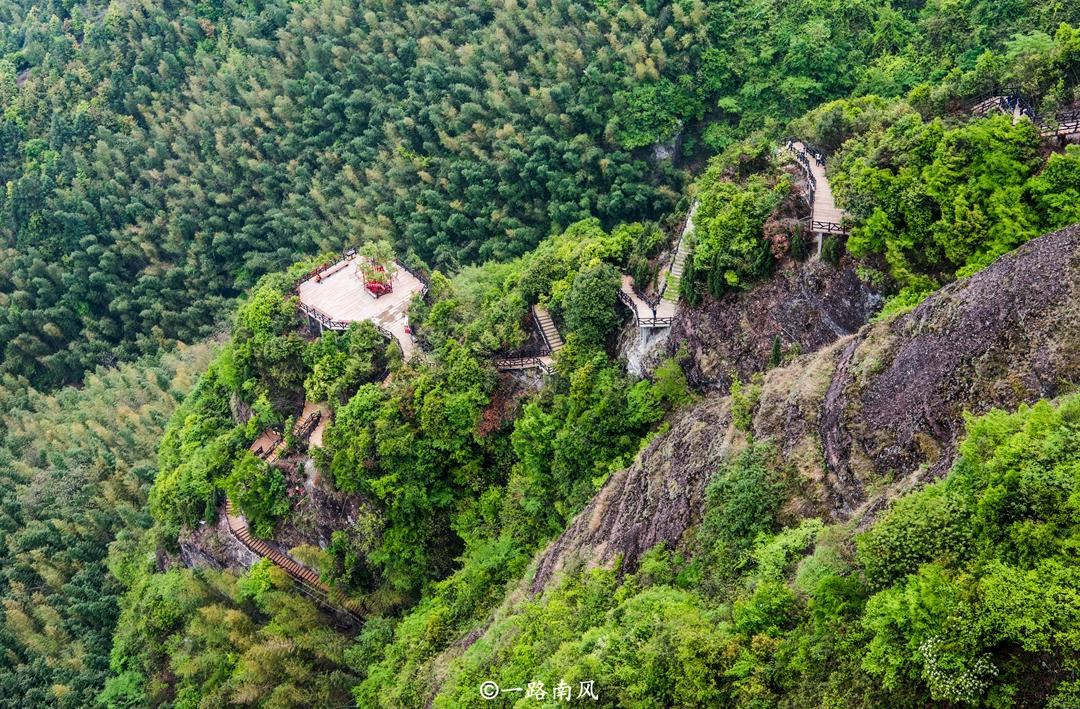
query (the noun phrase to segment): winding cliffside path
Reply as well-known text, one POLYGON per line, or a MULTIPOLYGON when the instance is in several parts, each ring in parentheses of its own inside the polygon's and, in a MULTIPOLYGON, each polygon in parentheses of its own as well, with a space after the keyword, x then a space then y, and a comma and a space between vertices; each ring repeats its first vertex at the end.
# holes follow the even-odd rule
MULTIPOLYGON (((229 530, 233 537, 251 552, 270 561, 283 570, 308 594, 333 607, 343 609, 360 620, 362 609, 323 583, 315 571, 283 553, 266 541, 252 535, 245 518, 235 507, 230 499, 226 499, 225 514, 229 530)), ((330 408, 324 403, 306 402, 303 411, 298 417, 292 431, 295 439, 308 441, 309 445, 321 445, 323 431, 330 418, 330 408)), ((286 451, 285 439, 272 429, 267 429, 249 448, 252 453, 272 464, 286 451)))
POLYGON ((314 595, 320 601, 344 610, 357 619, 362 619, 362 608, 333 590, 323 582, 315 571, 276 549, 265 541, 253 536, 250 532, 245 517, 236 510, 231 500, 226 499, 225 514, 230 532, 242 545, 261 558, 267 559, 283 570, 309 595, 314 595))
POLYGON ((809 231, 815 235, 817 243, 817 254, 820 256, 824 236, 832 234, 845 235, 847 230, 843 225, 845 214, 837 205, 826 174, 826 161, 823 153, 798 140, 790 140, 786 146, 795 156, 806 176, 808 188, 807 200, 811 209, 809 231))
POLYGON ((1013 91, 1005 94, 991 96, 979 102, 972 110, 973 115, 986 116, 996 111, 1011 116, 1014 125, 1024 118, 1033 121, 1043 138, 1064 138, 1080 134, 1080 109, 1072 109, 1059 112, 1051 116, 1039 116, 1029 101, 1017 92, 1013 91))
POLYGON ((685 270, 685 262, 692 250, 693 237, 695 226, 694 221, 699 203, 695 198, 688 212, 680 233, 674 256, 670 265, 661 271, 658 282, 662 301, 676 305, 680 296, 680 283, 685 270))
POLYGON ((506 372, 539 369, 548 375, 554 371, 554 360, 552 355, 564 346, 562 338, 549 312, 538 304, 532 307, 534 323, 544 342, 545 352, 538 355, 499 358, 493 362, 497 370, 506 372))

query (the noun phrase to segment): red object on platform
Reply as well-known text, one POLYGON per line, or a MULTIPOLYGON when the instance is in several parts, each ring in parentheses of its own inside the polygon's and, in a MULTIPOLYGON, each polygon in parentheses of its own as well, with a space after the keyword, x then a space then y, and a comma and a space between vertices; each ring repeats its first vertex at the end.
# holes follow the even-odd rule
POLYGON ((388 283, 382 283, 374 281, 370 281, 365 284, 367 290, 377 297, 392 292, 392 286, 388 283))
POLYGON ((370 264, 367 270, 363 271, 366 278, 364 287, 376 297, 392 292, 392 282, 388 277, 384 282, 375 274, 385 274, 386 270, 384 266, 376 264, 370 264))

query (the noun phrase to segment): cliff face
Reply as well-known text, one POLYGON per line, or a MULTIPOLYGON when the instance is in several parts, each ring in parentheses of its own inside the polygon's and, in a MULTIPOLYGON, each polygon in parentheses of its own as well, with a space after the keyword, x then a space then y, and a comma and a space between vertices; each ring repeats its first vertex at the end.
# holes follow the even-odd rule
POLYGON ((667 342, 667 356, 673 355, 682 343, 686 343, 691 360, 687 378, 696 386, 726 391, 731 382, 730 373, 733 368, 744 379, 766 367, 771 355, 774 338, 778 338, 784 352, 814 352, 859 329, 881 305, 882 299, 875 289, 858 278, 853 262, 845 256, 837 268, 817 259, 805 262, 786 261, 771 279, 745 292, 727 294, 719 300, 706 299, 698 308, 680 308, 667 342))
MULTIPOLYGON (((789 520, 814 515, 832 521, 858 518, 864 522, 896 495, 948 471, 963 430, 963 412, 982 413, 994 407, 1008 408, 1058 394, 1080 380, 1080 225, 1033 241, 969 279, 948 286, 907 314, 864 328, 766 375, 750 429, 756 440, 771 439, 791 467, 796 483, 783 513, 789 520)), ((612 477, 598 495, 541 557, 531 588, 539 592, 558 570, 577 559, 592 564, 610 563, 621 553, 625 569, 633 569, 643 552, 660 541, 677 544, 699 517, 706 485, 719 463, 746 443, 730 422, 728 397, 714 395, 676 417, 669 432, 653 441, 630 468, 612 477)))
POLYGON ((680 413, 669 432, 653 441, 632 466, 613 475, 584 511, 578 515, 564 534, 541 559, 534 579, 533 590, 540 590, 557 569, 561 567, 572 553, 579 552, 591 559, 607 561, 622 553, 631 565, 648 549, 660 542, 678 540, 699 511, 702 494, 713 472, 735 446, 742 444, 742 436, 730 426, 730 408, 727 398, 715 397, 680 413))
MULTIPOLYGON (((865 461, 865 474, 885 481, 924 467, 921 482, 947 473, 961 435, 963 411, 979 414, 996 407, 1011 409, 1021 403, 1057 395, 1080 374, 1080 225, 1034 241, 968 280, 947 287, 909 313, 881 327, 867 329, 843 347, 826 398, 827 409, 819 430, 829 468, 847 475, 853 459, 865 461)), ((830 500, 838 513, 847 514, 867 497, 861 489, 840 485, 830 500)))

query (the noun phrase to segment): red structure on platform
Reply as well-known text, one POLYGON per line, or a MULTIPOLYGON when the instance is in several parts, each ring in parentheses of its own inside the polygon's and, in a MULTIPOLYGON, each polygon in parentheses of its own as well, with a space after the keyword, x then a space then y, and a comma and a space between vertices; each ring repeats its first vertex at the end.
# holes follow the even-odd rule
POLYGON ((364 284, 365 289, 377 298, 393 291, 392 279, 385 266, 370 260, 365 263, 361 263, 359 268, 364 284))

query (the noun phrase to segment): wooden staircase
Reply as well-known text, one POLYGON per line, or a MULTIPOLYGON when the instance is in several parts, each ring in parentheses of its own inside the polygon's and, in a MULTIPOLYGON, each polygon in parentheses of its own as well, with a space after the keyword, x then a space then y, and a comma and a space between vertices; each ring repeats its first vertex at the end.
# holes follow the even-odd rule
POLYGON ((686 219, 680 232, 678 245, 670 267, 664 275, 664 281, 661 287, 661 298, 670 303, 677 303, 680 296, 680 283, 685 270, 685 262, 692 249, 692 237, 694 230, 694 217, 699 203, 695 199, 687 214, 686 219))
POLYGON ((231 500, 226 498, 225 514, 230 531, 237 540, 253 553, 274 563, 308 591, 313 592, 334 606, 342 608, 358 619, 362 619, 362 608, 326 585, 315 571, 299 563, 276 549, 263 540, 254 537, 250 532, 245 518, 236 512, 231 500))
POLYGON ((544 308, 538 305, 534 305, 532 309, 534 318, 545 342, 549 350, 553 353, 562 348, 564 344, 559 333, 554 324, 549 312, 544 308))
POLYGON ((517 371, 533 369, 540 369, 546 374, 552 374, 554 370, 554 361, 551 355, 563 347, 563 341, 548 311, 539 305, 533 305, 532 310, 534 320, 544 342, 547 352, 535 355, 498 358, 494 360, 494 366, 500 371, 517 371))

